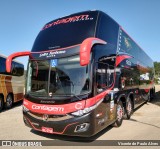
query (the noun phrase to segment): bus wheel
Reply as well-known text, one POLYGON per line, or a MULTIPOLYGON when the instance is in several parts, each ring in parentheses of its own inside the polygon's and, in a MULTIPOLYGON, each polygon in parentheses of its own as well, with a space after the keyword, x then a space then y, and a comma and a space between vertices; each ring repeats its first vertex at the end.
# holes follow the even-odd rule
POLYGON ((6 99, 6 105, 5 105, 7 109, 11 108, 13 104, 13 99, 11 94, 9 94, 6 99))
POLYGON ((0 96, 0 113, 2 111, 4 104, 3 98, 0 96))
POLYGON ((130 98, 130 96, 127 100, 126 105, 126 119, 130 119, 131 116, 133 112, 133 104, 130 98))
POLYGON ((119 101, 117 105, 117 118, 114 124, 112 125, 116 127, 122 126, 121 125, 123 120, 124 110, 123 106, 122 101, 119 101))

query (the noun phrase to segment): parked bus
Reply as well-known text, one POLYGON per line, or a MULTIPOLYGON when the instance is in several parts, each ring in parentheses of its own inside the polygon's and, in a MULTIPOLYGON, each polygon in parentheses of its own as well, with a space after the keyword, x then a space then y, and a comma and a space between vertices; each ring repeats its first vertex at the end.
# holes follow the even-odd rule
POLYGON ((4 108, 2 107, 11 108, 13 104, 13 103, 19 101, 23 99, 24 87, 24 77, 23 72, 24 74, 24 68, 23 64, 19 63, 20 62, 14 61, 12 62, 11 71, 11 73, 7 73, 6 70, 6 57, 2 55, 0 55, 0 111, 4 108))
POLYGON ((9 73, 12 59, 21 56, 29 55, 29 60, 27 72, 26 90, 23 105, 23 116, 25 124, 35 130, 53 134, 57 134, 88 137, 93 135, 110 125, 121 126, 123 118, 129 119, 135 108, 141 104, 149 100, 153 96, 154 90, 154 73, 153 62, 150 58, 122 28, 122 27, 106 14, 100 11, 87 11, 79 13, 73 14, 47 23, 42 29, 35 40, 32 50, 23 52, 15 53, 9 56, 7 60, 7 70, 9 73))

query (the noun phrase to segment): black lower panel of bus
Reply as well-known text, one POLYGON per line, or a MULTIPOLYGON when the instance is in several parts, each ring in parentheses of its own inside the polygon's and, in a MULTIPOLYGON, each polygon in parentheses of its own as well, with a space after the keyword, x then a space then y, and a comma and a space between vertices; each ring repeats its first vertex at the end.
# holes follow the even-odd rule
POLYGON ((23 117, 25 125, 26 125, 29 127, 30 127, 35 130, 40 131, 47 133, 64 135, 75 136, 81 136, 86 137, 94 135, 96 132, 93 119, 92 116, 94 115, 91 113, 78 117, 77 115, 77 117, 69 115, 51 115, 39 114, 28 112, 23 112, 23 117))

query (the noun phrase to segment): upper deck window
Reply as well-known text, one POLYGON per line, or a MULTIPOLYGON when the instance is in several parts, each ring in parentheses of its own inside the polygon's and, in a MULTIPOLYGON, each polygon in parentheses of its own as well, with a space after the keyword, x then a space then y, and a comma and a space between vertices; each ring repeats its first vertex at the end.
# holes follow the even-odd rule
POLYGON ((32 49, 32 52, 44 51, 71 46, 74 45, 79 44, 85 39, 89 37, 94 37, 95 35, 95 29, 97 18, 97 13, 99 12, 82 12, 84 13, 80 13, 72 15, 50 22, 43 27, 36 39, 32 49))

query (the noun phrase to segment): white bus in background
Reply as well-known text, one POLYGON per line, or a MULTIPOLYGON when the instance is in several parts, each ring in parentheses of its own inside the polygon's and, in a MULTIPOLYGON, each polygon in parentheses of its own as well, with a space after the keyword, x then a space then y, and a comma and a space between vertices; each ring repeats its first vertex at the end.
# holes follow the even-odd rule
POLYGON ((19 101, 23 99, 24 89, 24 65, 19 62, 15 61, 12 62, 12 69, 11 73, 7 73, 6 70, 6 57, 2 55, 0 55, 0 112, 4 107, 7 108, 11 108, 14 102, 15 102, 19 101))

